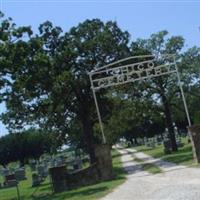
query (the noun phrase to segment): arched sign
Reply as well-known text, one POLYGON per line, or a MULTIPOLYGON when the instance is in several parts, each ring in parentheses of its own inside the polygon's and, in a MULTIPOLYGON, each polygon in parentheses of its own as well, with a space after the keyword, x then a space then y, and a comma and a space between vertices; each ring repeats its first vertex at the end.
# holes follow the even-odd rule
POLYGON ((189 126, 191 123, 187 106, 183 90, 182 85, 175 58, 175 55, 167 54, 165 55, 155 56, 151 55, 139 56, 130 57, 117 61, 94 70, 88 73, 90 77, 91 87, 93 94, 97 111, 98 116, 103 139, 103 143, 106 143, 106 139, 104 134, 102 122, 98 104, 96 96, 96 91, 101 89, 128 83, 148 79, 174 73, 177 75, 178 83, 181 93, 188 122, 189 126))

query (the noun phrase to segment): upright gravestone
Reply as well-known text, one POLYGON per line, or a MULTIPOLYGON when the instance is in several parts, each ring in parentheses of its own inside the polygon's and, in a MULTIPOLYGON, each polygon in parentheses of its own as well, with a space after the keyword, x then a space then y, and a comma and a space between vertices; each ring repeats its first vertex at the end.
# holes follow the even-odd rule
POLYGON ((156 143, 157 145, 161 145, 162 144, 162 140, 161 136, 157 136, 156 139, 156 143))
POLYGON ((17 185, 17 181, 14 174, 8 174, 10 175, 6 175, 5 177, 5 181, 4 184, 5 182, 5 187, 13 187, 17 185))
POLYGON ((33 173, 32 176, 32 187, 39 186, 42 181, 42 177, 36 173, 33 173))
POLYGON ((164 153, 167 154, 171 153, 172 149, 171 147, 171 143, 170 139, 166 139, 163 141, 164 149, 164 153))
POLYGON ((4 176, 9 175, 10 172, 9 169, 4 168, 3 170, 2 168, 2 176, 6 177, 4 176))
POLYGON ((32 161, 29 165, 31 169, 32 173, 34 171, 36 171, 36 163, 33 162, 32 161))
POLYGON ((43 179, 47 177, 48 175, 48 166, 40 165, 37 166, 37 171, 38 173, 43 179))
POLYGON ((64 164, 63 166, 53 167, 49 169, 49 171, 51 179, 52 187, 55 193, 61 192, 67 189, 67 185, 66 174, 67 172, 66 167, 64 164))
POLYGON ((73 165, 73 169, 76 170, 80 170, 82 167, 82 160, 78 157, 74 160, 73 165))
POLYGON ((26 180, 26 176, 25 169, 24 168, 20 168, 16 170, 14 171, 16 172, 14 172, 16 180, 19 181, 26 180))

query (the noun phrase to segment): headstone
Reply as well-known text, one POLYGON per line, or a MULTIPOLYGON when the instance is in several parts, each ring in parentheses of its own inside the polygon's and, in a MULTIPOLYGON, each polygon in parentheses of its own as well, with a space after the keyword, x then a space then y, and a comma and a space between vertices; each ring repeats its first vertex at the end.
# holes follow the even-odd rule
POLYGON ((146 138, 145 141, 145 146, 152 148, 155 148, 156 144, 155 139, 153 138, 146 138))
POLYGON ((155 148, 156 146, 156 139, 153 137, 150 141, 150 146, 151 148, 155 148))
POLYGON ((166 140, 168 140, 169 133, 168 128, 165 128, 165 130, 163 134, 161 135, 163 135, 163 139, 166 140))
POLYGON ((63 165, 65 164, 65 157, 64 156, 60 156, 60 160, 62 166, 63 165))
POLYGON ((82 160, 80 158, 76 158, 74 161, 74 162, 73 166, 74 170, 78 170, 82 168, 82 160))
POLYGON ((14 180, 10 180, 6 183, 6 187, 13 187, 17 186, 17 180, 15 178, 14 180))
POLYGON ((37 167, 37 171, 40 177, 41 176, 42 178, 46 178, 48 175, 48 167, 46 167, 43 165, 38 165, 37 167))
POLYGON ((88 157, 84 157, 82 160, 83 163, 88 163, 89 162, 89 158, 88 157))
POLYGON ((37 174, 38 173, 33 173, 32 176, 32 187, 39 186, 42 181, 42 177, 37 174))
POLYGON ((171 153, 172 149, 171 148, 171 141, 169 139, 165 139, 163 142, 164 148, 164 153, 167 154, 171 153))
POLYGON ((67 185, 66 174, 67 172, 65 164, 64 166, 54 167, 49 169, 49 171, 50 175, 53 188, 53 189, 55 193, 60 192, 61 192, 67 189, 67 185))
POLYGON ((188 134, 186 130, 182 129, 180 131, 180 135, 185 138, 188 134))
POLYGON ((22 168, 15 170, 15 174, 14 172, 16 180, 19 181, 26 180, 25 169, 23 168, 22 168))
POLYGON ((16 182, 15 175, 13 174, 8 174, 10 175, 6 175, 5 177, 5 181, 4 184, 5 182, 5 187, 13 187, 17 185, 17 180, 16 182))
POLYGON ((29 165, 31 169, 31 171, 36 171, 36 162, 30 162, 29 165))
POLYGON ((176 137, 176 141, 177 145, 179 148, 184 146, 185 145, 181 142, 181 138, 180 137, 176 137))
POLYGON ((50 166, 51 168, 56 166, 56 160, 54 159, 53 158, 50 162, 50 166))
POLYGON ((9 175, 10 171, 9 173, 9 169, 4 169, 6 168, 2 169, 2 176, 4 176, 9 175))
POLYGON ((5 182, 7 182, 11 180, 15 180, 15 175, 13 174, 8 174, 10 175, 6 175, 5 178, 5 182))
POLYGON ((148 140, 145 136, 144 138, 144 145, 147 146, 148 146, 148 140))
POLYGON ((11 167, 9 169, 9 173, 12 174, 15 172, 15 168, 11 167))
POLYGON ((55 166, 62 166, 64 164, 63 161, 61 157, 58 157, 57 159, 56 157, 55 166))
POLYGON ((157 139, 157 145, 161 145, 162 144, 162 140, 161 136, 159 136, 155 139, 157 139))

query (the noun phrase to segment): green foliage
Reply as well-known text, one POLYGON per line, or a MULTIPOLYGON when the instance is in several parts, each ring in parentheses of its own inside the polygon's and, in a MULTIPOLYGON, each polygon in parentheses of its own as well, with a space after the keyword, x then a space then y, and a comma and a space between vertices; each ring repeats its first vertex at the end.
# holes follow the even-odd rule
POLYGON ((57 141, 56 135, 52 133, 44 132, 38 130, 32 129, 19 133, 11 133, 0 138, 0 164, 4 166, 11 162, 18 161, 20 161, 21 165, 24 165, 26 161, 31 158, 38 159, 42 154, 47 153, 51 153, 49 154, 55 153, 57 148, 59 147, 59 143, 57 141))
POLYGON ((194 124, 200 124, 200 111, 199 111, 195 113, 194 120, 194 124))
MULTIPOLYGON (((157 105, 162 105, 157 107, 158 112, 163 113, 164 117, 169 133, 169 137, 171 141, 173 151, 177 151, 177 146, 175 138, 173 123, 175 121, 175 117, 173 120, 173 114, 176 115, 176 112, 172 112, 179 106, 180 102, 176 100, 181 98, 181 94, 177 87, 177 81, 175 76, 161 76, 163 77, 158 77, 154 79, 149 80, 143 85, 147 86, 145 88, 141 88, 141 92, 145 93, 148 92, 148 97, 154 99, 156 98, 157 105)), ((151 35, 149 39, 142 40, 140 39, 132 44, 132 52, 137 49, 143 49, 150 54, 158 56, 164 54, 175 54, 179 59, 180 53, 184 45, 184 39, 180 36, 175 36, 169 37, 168 32, 164 30, 157 33, 151 35)), ((157 63, 162 65, 164 61, 158 60, 157 63)), ((184 110, 183 110, 181 114, 184 115, 184 110)))
POLYGON ((200 48, 196 47, 193 47, 189 49, 182 55, 182 60, 179 65, 179 69, 181 70, 182 79, 184 83, 184 89, 188 105, 191 118, 193 123, 198 123, 198 113, 200 110, 200 106, 199 102, 200 96, 200 75, 199 77, 200 71, 199 65, 200 63, 200 48))
POLYGON ((121 136, 125 137, 128 141, 132 142, 132 140, 138 137, 151 137, 158 134, 162 133, 164 131, 165 127, 162 117, 159 113, 152 113, 152 110, 158 109, 154 102, 150 99, 143 98, 125 99, 117 97, 112 97, 114 106, 115 106, 111 113, 111 117, 107 121, 105 124, 106 136, 108 140, 111 144, 116 142, 121 136))

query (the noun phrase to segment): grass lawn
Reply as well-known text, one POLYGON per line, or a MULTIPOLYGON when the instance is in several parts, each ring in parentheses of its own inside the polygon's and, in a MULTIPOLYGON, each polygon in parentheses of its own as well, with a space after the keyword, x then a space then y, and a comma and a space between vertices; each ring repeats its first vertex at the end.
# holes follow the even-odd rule
MULTIPOLYGON (((31 185, 31 172, 29 168, 27 168, 27 180, 20 182, 19 187, 20 192, 21 196, 21 200, 94 200, 104 196, 108 193, 110 192, 116 187, 121 184, 125 181, 125 173, 123 169, 122 168, 121 157, 119 153, 115 150, 112 151, 113 161, 114 172, 116 176, 117 177, 113 180, 104 182, 89 186, 87 186, 68 191, 56 194, 52 194, 51 189, 51 185, 49 184, 49 180, 47 180, 43 183, 37 188, 32 188, 31 185)), ((17 200, 17 193, 16 188, 11 188, 7 189, 0 189, 0 200, 17 200)))
POLYGON ((195 165, 195 163, 193 159, 192 147, 190 143, 188 145, 187 138, 182 138, 182 142, 184 143, 184 146, 180 148, 179 149, 177 152, 174 152, 170 154, 165 154, 163 150, 163 145, 160 145, 154 148, 150 148, 145 146, 141 146, 135 147, 134 148, 147 154, 152 156, 153 157, 158 158, 178 164, 187 165, 195 165))

